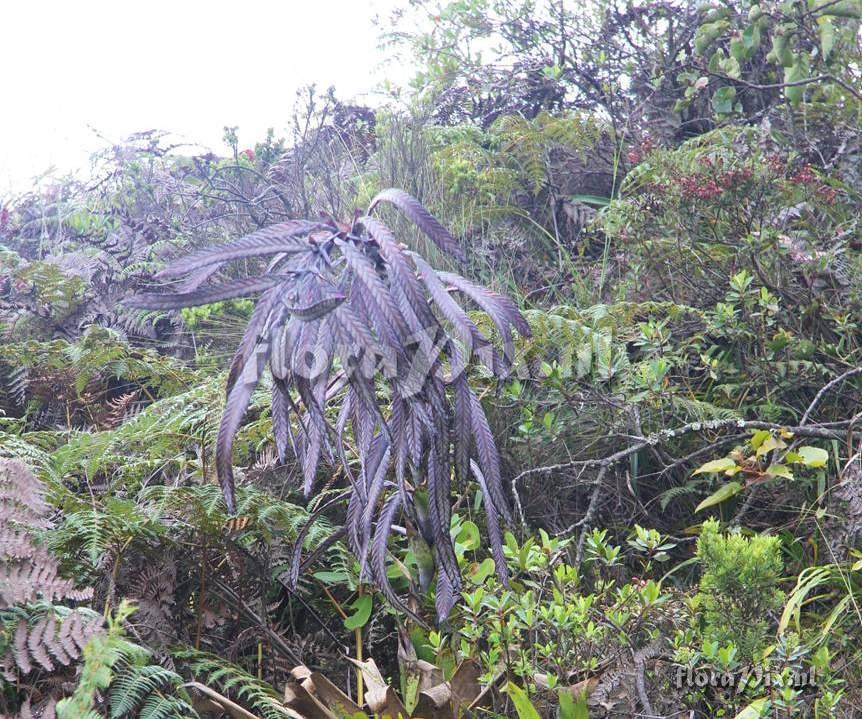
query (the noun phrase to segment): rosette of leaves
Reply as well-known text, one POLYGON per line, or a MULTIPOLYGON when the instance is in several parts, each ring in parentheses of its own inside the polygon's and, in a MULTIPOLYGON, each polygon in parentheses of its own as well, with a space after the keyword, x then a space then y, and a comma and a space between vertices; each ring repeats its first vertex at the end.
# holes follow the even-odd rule
MULTIPOLYGON (((528 337, 530 328, 513 301, 453 273, 438 271, 400 242, 374 212, 381 203, 393 204, 446 254, 463 261, 463 252, 454 238, 417 200, 401 190, 388 189, 375 196, 367 213, 348 225, 327 221, 294 220, 264 228, 237 240, 195 252, 165 268, 155 279, 181 280, 172 294, 140 294, 128 302, 135 307, 156 310, 174 309, 259 294, 255 308, 229 369, 226 403, 217 439, 217 471, 228 509, 235 510, 232 446, 253 392, 267 366, 273 377, 271 407, 275 443, 281 462, 290 447, 303 470, 305 495, 310 495, 320 461, 340 462, 350 483, 346 528, 347 538, 360 563, 363 578, 370 575, 393 604, 407 611, 387 581, 385 560, 391 525, 405 512, 432 549, 437 571, 436 607, 439 618, 448 615, 460 588, 460 576, 449 529, 452 473, 462 484, 472 475, 484 492, 489 540, 501 582, 507 580, 499 520, 510 521, 510 512, 501 480, 498 454, 482 404, 467 382, 466 367, 479 361, 498 379, 506 376, 514 356, 513 330, 528 337), (207 284, 227 262, 267 256, 272 258, 261 274, 218 284, 207 284), (489 315, 501 337, 501 353, 473 322, 459 300, 467 299, 489 315), (345 435, 349 426, 360 468, 353 472, 346 456, 345 435), (334 425, 327 420, 325 409, 333 401, 340 404, 334 425), (297 431, 292 431, 291 414, 295 415, 297 431)), ((299 562, 294 560, 293 581, 298 577, 299 562)))

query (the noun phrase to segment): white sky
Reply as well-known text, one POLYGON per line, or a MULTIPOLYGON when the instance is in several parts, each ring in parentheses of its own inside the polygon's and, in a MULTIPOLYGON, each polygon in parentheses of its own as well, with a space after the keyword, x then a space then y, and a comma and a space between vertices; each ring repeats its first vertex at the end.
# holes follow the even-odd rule
POLYGON ((370 100, 362 96, 388 77, 395 81, 407 80, 406 68, 383 68, 371 17, 378 13, 385 17, 395 5, 406 5, 406 0, 254 0, 207 2, 196 0, 14 0, 4 3, 0 36, 0 195, 29 189, 31 179, 54 165, 60 172, 85 167, 90 152, 133 133, 155 128, 169 131, 223 153, 226 149, 222 142, 223 126, 239 125, 241 147, 262 139, 268 126, 285 131, 298 87, 314 81, 321 91, 333 84, 340 99, 370 100))

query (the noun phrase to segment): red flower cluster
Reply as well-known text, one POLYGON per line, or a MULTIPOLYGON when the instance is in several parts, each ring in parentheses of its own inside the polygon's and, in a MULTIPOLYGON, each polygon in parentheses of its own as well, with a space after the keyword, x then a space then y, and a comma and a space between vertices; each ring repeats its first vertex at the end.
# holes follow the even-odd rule
POLYGON ((817 177, 810 165, 807 165, 790 178, 795 184, 812 184, 817 182, 817 177))
POLYGON ((719 196, 723 193, 723 189, 715 180, 693 175, 682 177, 679 182, 682 197, 689 199, 694 198, 705 200, 713 199, 719 196))
POLYGON ((638 146, 631 149, 626 155, 627 160, 633 165, 637 164, 655 149, 655 143, 650 138, 646 138, 638 146))
POLYGON ((776 175, 783 175, 785 171, 786 165, 784 158, 777 154, 772 154, 767 157, 766 163, 769 169, 776 175))
MULTIPOLYGON (((751 179, 753 173, 750 168, 744 167, 724 171, 709 177, 705 175, 691 175, 682 177, 679 181, 681 193, 684 198, 694 198, 706 200, 713 199, 719 196, 725 191, 751 179)), ((715 166, 709 158, 704 158, 703 164, 711 168, 715 166)))
POLYGON ((750 180, 754 174, 751 168, 745 167, 725 171, 718 176, 718 184, 726 189, 750 180))
POLYGON ((825 203, 830 205, 833 204, 839 193, 837 189, 822 182, 811 165, 807 164, 789 178, 790 182, 796 185, 806 185, 813 188, 819 198, 825 203))

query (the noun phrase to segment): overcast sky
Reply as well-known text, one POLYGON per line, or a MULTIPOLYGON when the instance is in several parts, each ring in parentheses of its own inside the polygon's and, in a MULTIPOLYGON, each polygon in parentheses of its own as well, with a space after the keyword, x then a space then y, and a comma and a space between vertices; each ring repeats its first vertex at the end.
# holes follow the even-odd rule
POLYGON ((4 3, 0 39, 0 195, 29 188, 30 179, 54 165, 61 171, 86 166, 89 153, 134 132, 157 128, 173 132, 221 152, 224 125, 239 125, 241 145, 253 145, 270 126, 284 130, 299 86, 315 81, 321 90, 334 84, 340 98, 360 100, 390 73, 403 73, 396 81, 406 80, 405 68, 383 68, 371 19, 376 12, 385 16, 400 0, 248 0, 230 3, 190 0, 14 0, 4 3))

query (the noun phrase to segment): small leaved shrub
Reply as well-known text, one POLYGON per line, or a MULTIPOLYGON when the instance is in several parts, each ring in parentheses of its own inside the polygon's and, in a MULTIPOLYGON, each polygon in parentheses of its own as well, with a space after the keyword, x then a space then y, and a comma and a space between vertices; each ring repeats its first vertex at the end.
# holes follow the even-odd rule
POLYGON ((697 555, 704 567, 696 600, 702 616, 704 638, 722 645, 731 642, 737 646, 742 658, 752 659, 765 647, 772 618, 782 604, 784 594, 778 587, 783 567, 780 551, 780 541, 778 537, 756 534, 748 538, 739 531, 721 532, 718 521, 711 519, 704 522, 697 546, 697 555))

